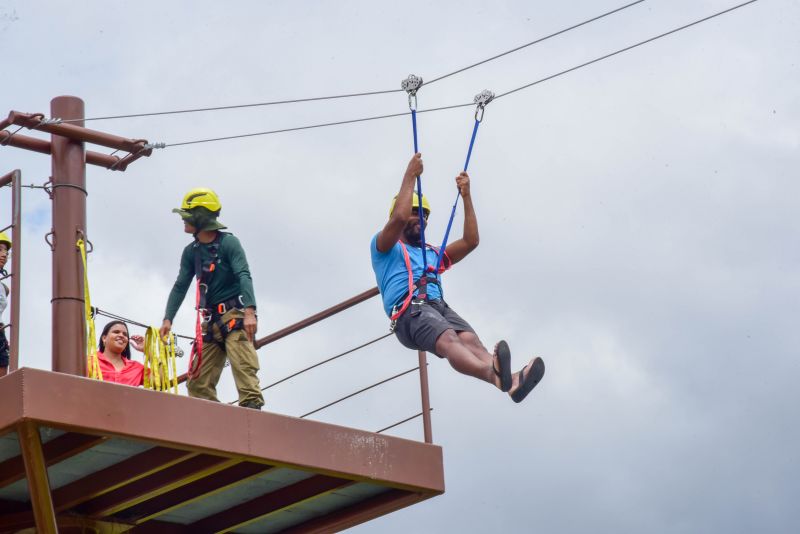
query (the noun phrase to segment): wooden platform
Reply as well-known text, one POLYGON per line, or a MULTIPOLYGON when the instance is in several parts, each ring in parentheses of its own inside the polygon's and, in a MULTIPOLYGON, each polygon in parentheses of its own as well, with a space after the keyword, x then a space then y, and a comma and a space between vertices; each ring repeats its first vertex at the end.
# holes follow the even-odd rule
POLYGON ((34 369, 22 369, 0 379, 0 532, 126 532, 205 533, 330 532, 344 529, 444 492, 442 449, 438 446, 317 422, 34 369))

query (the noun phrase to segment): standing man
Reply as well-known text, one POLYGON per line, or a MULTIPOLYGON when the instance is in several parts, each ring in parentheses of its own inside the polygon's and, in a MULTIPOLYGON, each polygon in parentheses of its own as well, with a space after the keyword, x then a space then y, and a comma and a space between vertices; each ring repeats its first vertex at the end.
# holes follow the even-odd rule
POLYGON ((521 402, 543 377, 545 367, 541 358, 534 358, 522 370, 512 375, 510 368, 510 351, 505 341, 498 342, 492 355, 488 352, 470 325, 443 301, 440 274, 472 252, 479 244, 478 226, 470 192, 470 179, 465 171, 455 178, 463 200, 464 210, 463 237, 447 246, 440 271, 436 272, 440 252, 421 242, 422 224, 427 225, 430 208, 426 198, 422 196, 422 207, 414 188, 415 178, 423 173, 421 154, 412 156, 390 211, 389 219, 381 231, 376 234, 371 243, 372 264, 386 313, 393 320, 394 332, 400 342, 408 348, 430 352, 447 359, 451 366, 459 372, 493 384, 503 392, 508 392, 514 402, 521 402), (421 208, 423 212, 422 223, 419 214, 421 208), (428 264, 423 267, 423 257, 428 264))
POLYGON ((179 273, 170 293, 160 334, 164 339, 169 333, 174 319, 193 277, 197 277, 196 305, 202 321, 200 330, 194 343, 188 374, 187 387, 190 396, 218 402, 216 387, 227 357, 230 362, 239 397, 239 406, 260 410, 264 403, 257 375, 259 362, 253 343, 257 328, 256 304, 251 276, 245 254, 240 242, 234 235, 220 230, 227 228, 217 220, 221 210, 221 204, 215 192, 206 188, 196 188, 186 193, 180 209, 172 209, 183 218, 185 232, 194 235, 194 241, 185 247, 181 256, 179 273))
MULTIPOLYGON (((5 284, 0 282, 0 377, 5 376, 8 370, 10 356, 9 351, 9 344, 5 332, 5 326, 2 321, 2 316, 7 306, 7 298, 9 293, 9 289, 5 284)), ((13 243, 5 232, 0 232, 0 275, 6 276, 5 266, 13 243)))

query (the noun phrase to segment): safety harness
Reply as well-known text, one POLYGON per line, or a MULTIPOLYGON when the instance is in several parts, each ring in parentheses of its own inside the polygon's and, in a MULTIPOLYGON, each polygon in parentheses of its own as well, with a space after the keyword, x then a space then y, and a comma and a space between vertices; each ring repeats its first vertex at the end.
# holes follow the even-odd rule
POLYGON ((209 307, 206 299, 208 290, 208 286, 218 263, 220 246, 227 233, 218 231, 215 240, 208 245, 209 257, 204 260, 201 256, 200 242, 195 240, 193 251, 194 257, 195 276, 197 281, 196 292, 196 304, 197 314, 195 332, 195 339, 191 351, 188 373, 189 378, 197 378, 202 364, 202 352, 203 342, 214 342, 213 326, 216 325, 223 339, 232 331, 243 328, 243 318, 238 318, 223 322, 222 317, 231 309, 240 309, 244 307, 241 295, 213 305, 209 307), (206 331, 203 335, 203 325, 207 326, 206 331))
MULTIPOLYGON (((451 267, 451 262, 445 251, 441 257, 446 257, 447 261, 442 267, 442 262, 437 262, 440 266, 438 271, 434 271, 433 266, 427 266, 419 278, 414 282, 413 269, 407 247, 402 241, 399 241, 408 275, 408 291, 403 298, 402 304, 396 304, 393 309, 390 318, 393 324, 406 310, 413 300, 423 301, 429 301, 427 288, 428 284, 435 285, 439 287, 440 294, 444 294, 441 286, 440 275, 451 267)), ((440 250, 430 244, 426 244, 424 250, 429 248, 438 254, 440 250)))

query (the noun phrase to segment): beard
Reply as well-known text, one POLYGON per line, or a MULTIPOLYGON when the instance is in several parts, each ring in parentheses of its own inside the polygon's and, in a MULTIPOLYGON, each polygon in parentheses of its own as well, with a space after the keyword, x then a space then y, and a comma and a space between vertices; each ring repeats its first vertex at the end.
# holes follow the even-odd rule
POLYGON ((422 246, 421 239, 421 234, 420 230, 419 221, 416 220, 407 222, 404 228, 403 233, 403 237, 405 242, 411 245, 416 246, 422 246))

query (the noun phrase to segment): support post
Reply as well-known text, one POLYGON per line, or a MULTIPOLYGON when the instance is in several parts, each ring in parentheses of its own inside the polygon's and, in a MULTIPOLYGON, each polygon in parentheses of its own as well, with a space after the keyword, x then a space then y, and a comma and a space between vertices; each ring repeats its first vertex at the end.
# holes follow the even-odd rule
MULTIPOLYGON (((80 235, 86 236, 86 217, 85 148, 83 142, 52 134, 53 243, 52 356, 52 371, 82 376, 86 375, 85 351, 86 347, 84 316, 84 288, 80 255, 75 243, 80 235)), ((79 97, 61 96, 51 100, 51 116, 71 120, 84 118, 84 103, 79 97)), ((83 121, 74 124, 83 126, 83 121)))
POLYGON ((11 294, 11 310, 10 314, 11 330, 9 371, 14 371, 18 369, 19 340, 20 326, 20 298, 21 276, 21 246, 22 242, 21 213, 21 172, 19 169, 12 171, 12 209, 13 239, 11 294))
POLYGON ((39 433, 36 424, 30 421, 24 421, 18 425, 17 429, 20 448, 22 453, 37 532, 46 533, 57 533, 58 531, 49 482, 48 474, 39 433))
POLYGON ((426 352, 420 350, 418 352, 422 407, 422 413, 424 436, 425 443, 433 443, 432 436, 428 380, 426 352))

